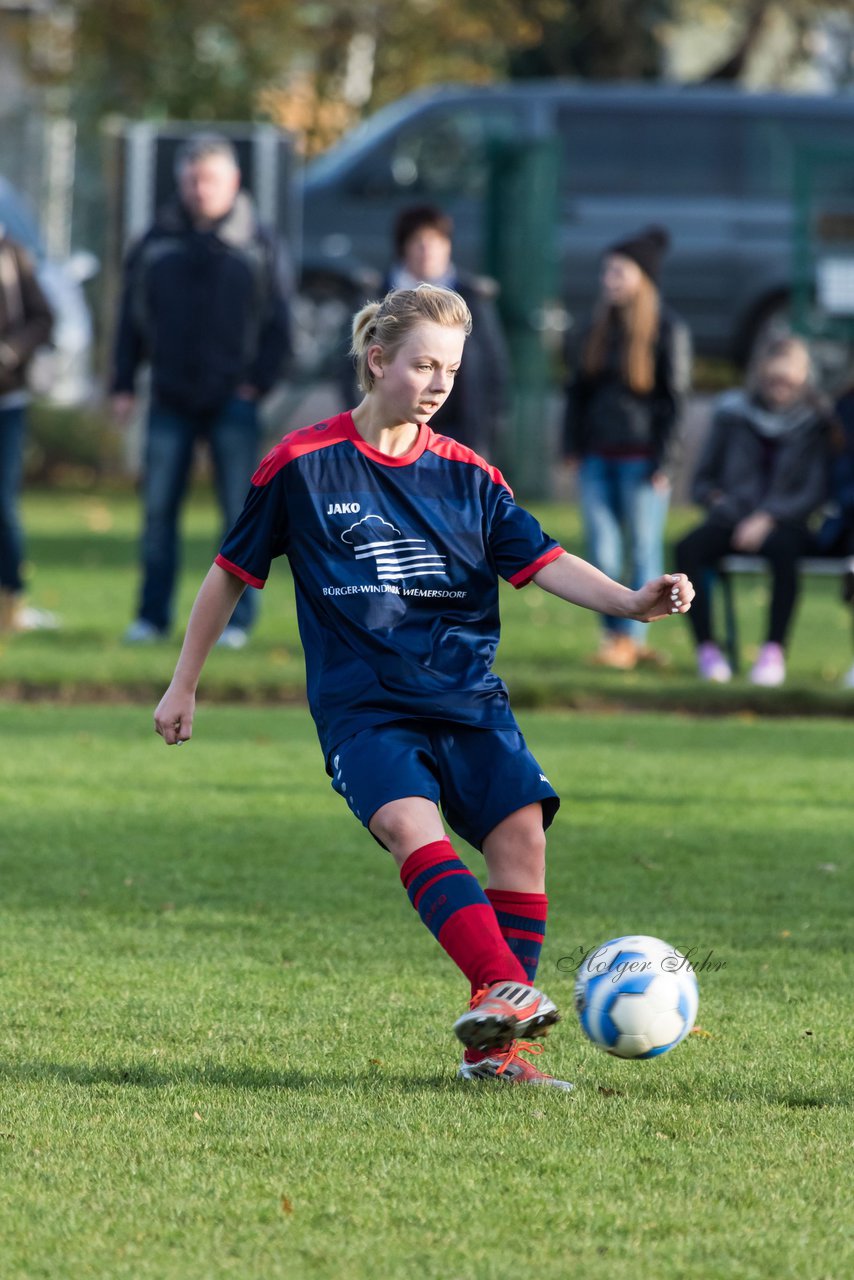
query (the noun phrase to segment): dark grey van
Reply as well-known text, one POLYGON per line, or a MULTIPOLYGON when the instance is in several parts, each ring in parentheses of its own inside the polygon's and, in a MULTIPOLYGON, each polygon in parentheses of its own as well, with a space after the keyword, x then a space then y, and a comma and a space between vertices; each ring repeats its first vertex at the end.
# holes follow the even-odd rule
POLYGON ((854 196, 854 97, 747 93, 726 88, 579 84, 560 81, 533 81, 482 87, 436 87, 414 93, 378 112, 306 168, 304 194, 303 288, 307 295, 352 297, 352 281, 364 281, 387 266, 393 219, 400 208, 412 202, 435 201, 452 213, 456 224, 455 255, 460 265, 483 270, 484 201, 490 139, 560 138, 562 161, 558 240, 562 278, 557 292, 574 316, 585 313, 593 299, 602 247, 646 223, 659 221, 670 229, 673 243, 661 284, 669 301, 690 323, 699 353, 744 358, 759 331, 786 306, 792 280, 794 157, 798 148, 813 145, 850 149, 851 163, 840 167, 837 182, 854 196))

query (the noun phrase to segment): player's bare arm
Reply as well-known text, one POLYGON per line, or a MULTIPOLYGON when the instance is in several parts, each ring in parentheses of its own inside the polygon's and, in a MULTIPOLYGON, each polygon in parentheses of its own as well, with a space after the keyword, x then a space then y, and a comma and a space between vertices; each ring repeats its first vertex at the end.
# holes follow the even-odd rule
POLYGON ((649 622, 687 611, 694 596, 693 586, 684 574, 666 574, 647 583, 637 591, 624 587, 581 558, 565 553, 538 571, 533 580, 541 588, 569 602, 601 613, 649 622))
POLYGON ((167 745, 179 745, 191 737, 197 684, 206 659, 230 618, 234 608, 245 587, 243 580, 213 564, 201 586, 191 613, 183 645, 172 681, 157 708, 154 717, 156 732, 162 736, 167 745))

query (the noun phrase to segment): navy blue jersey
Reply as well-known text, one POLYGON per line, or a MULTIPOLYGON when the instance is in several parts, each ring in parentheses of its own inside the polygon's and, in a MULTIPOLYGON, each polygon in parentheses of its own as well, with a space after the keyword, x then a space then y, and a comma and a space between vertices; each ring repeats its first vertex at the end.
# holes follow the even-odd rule
POLYGON ((362 440, 348 412, 290 434, 267 455, 254 476, 244 510, 225 541, 215 562, 253 587, 264 587, 274 557, 287 554, 294 578, 299 629, 305 653, 308 701, 327 761, 335 746, 362 729, 405 717, 431 717, 483 727, 514 728, 506 686, 491 669, 499 638, 498 576, 519 587, 562 552, 529 512, 517 506, 503 476, 472 451, 422 425, 412 450, 391 458, 362 440))

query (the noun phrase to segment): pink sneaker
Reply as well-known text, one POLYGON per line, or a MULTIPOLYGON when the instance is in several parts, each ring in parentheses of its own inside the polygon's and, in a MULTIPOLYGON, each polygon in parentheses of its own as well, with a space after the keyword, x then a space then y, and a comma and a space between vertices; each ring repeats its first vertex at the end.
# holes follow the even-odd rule
POLYGON ((729 663, 717 645, 712 642, 705 642, 700 645, 697 652, 698 672, 702 680, 718 683, 728 683, 732 677, 732 671, 729 663))
POLYGON ((782 647, 775 643, 766 643, 761 648, 756 661, 750 673, 749 679, 753 685, 769 687, 776 687, 782 685, 785 679, 785 665, 782 647))

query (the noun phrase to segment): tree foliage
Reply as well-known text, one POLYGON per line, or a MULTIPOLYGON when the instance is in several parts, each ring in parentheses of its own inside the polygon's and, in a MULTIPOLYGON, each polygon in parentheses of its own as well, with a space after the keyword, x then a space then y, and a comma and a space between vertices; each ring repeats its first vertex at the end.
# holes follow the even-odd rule
POLYGON ((739 80, 776 19, 787 22, 797 40, 825 9, 823 0, 568 0, 179 0, 73 0, 77 20, 74 80, 79 111, 98 117, 110 111, 137 118, 244 119, 266 114, 307 136, 311 150, 326 144, 362 115, 422 85, 452 81, 476 83, 513 76, 573 76, 592 79, 642 79, 660 76, 672 34, 686 23, 723 29, 730 47, 712 57, 701 78, 739 80))
POLYGON ((253 118, 263 111, 284 114, 295 105, 309 134, 335 103, 332 128, 351 123, 361 111, 374 108, 420 85, 450 80, 480 82, 506 76, 508 51, 541 41, 547 21, 558 21, 566 0, 357 0, 296 0, 295 4, 274 0, 163 0, 75 0, 77 17, 75 86, 80 109, 99 116, 112 111, 133 117, 199 119, 253 118), (353 49, 369 50, 362 92, 352 92, 353 49))
POLYGON ((96 114, 114 112, 137 117, 170 117, 182 119, 246 119, 256 114, 258 89, 279 75, 293 45, 292 6, 267 0, 112 0, 77 0, 77 51, 75 80, 80 100, 90 103, 96 114))
POLYGON ((662 32, 666 24, 673 20, 676 0, 638 0, 628 4, 621 0, 573 0, 560 6, 561 12, 545 24, 542 39, 512 54, 510 61, 511 72, 517 76, 572 76, 584 79, 637 80, 656 77, 660 73, 662 32))

